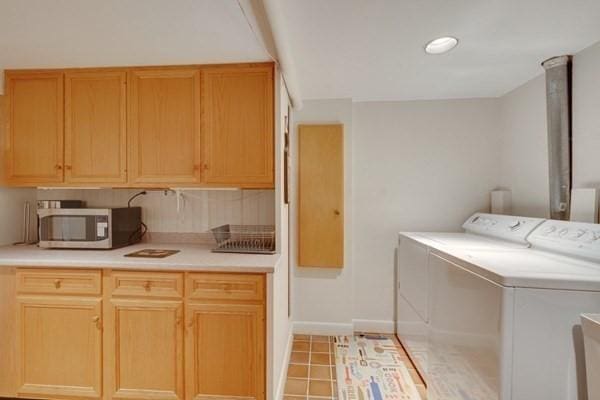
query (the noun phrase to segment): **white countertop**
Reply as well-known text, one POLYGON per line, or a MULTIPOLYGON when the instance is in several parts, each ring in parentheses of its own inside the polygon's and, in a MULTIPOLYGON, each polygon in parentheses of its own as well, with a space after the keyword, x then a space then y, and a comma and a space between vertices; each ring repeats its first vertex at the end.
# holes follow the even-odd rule
POLYGON ((88 268, 104 268, 138 270, 166 270, 189 271, 234 272, 259 273, 273 273, 281 256, 277 254, 271 255, 212 253, 209 245, 177 244, 143 243, 113 250, 79 250, 43 249, 34 245, 24 246, 6 246, 0 247, 0 266, 45 267, 88 268), (157 249, 180 250, 177 254, 160 259, 124 257, 128 254, 144 249, 157 249))

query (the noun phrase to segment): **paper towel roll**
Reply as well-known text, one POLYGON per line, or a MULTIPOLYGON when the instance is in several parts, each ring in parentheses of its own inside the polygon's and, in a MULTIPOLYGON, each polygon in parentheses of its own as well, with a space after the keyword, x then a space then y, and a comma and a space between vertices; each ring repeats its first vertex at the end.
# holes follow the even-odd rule
POLYGON ((599 191, 595 188, 579 188, 577 189, 572 189, 571 196, 571 201, 570 220, 575 222, 598 223, 598 207, 599 209, 598 199, 599 191))
POLYGON ((492 190, 491 193, 491 214, 500 214, 511 215, 512 211, 511 196, 511 190, 492 190))

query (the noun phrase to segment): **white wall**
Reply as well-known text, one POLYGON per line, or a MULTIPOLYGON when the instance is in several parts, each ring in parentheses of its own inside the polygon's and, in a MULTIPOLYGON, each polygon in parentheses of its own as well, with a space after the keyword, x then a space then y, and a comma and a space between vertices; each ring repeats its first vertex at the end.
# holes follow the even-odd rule
POLYGON ((499 182, 498 100, 475 99, 471 100, 355 103, 353 115, 354 165, 354 319, 372 321, 372 326, 391 329, 394 309, 394 251, 399 231, 430 230, 442 231, 459 229, 464 221, 472 212, 489 209, 489 193, 499 182))
MULTIPOLYGON (((132 205, 142 207, 142 217, 150 232, 202 233, 224 224, 262 224, 273 225, 275 221, 275 194, 273 190, 192 190, 183 192, 183 199, 178 213, 176 195, 172 192, 166 192, 162 190, 148 191, 146 196, 140 196, 133 201, 132 205)), ((88 207, 126 207, 129 198, 143 189, 102 189, 98 190, 60 189, 39 189, 37 193, 38 200, 71 199, 85 200, 88 207)))
POLYGON ((277 235, 277 250, 281 254, 281 258, 272 277, 271 304, 272 308, 270 320, 272 324, 271 348, 271 356, 269 362, 272 372, 270 376, 272 380, 269 390, 273 396, 267 398, 277 400, 282 399, 287 376, 287 369, 292 342, 292 320, 289 310, 289 253, 288 222, 289 206, 284 203, 283 178, 284 127, 289 103, 283 82, 278 72, 276 76, 278 84, 276 94, 277 103, 276 110, 277 117, 275 130, 276 134, 275 144, 276 152, 276 181, 275 200, 277 235))
POLYGON ((600 42, 575 55, 573 62, 573 180, 574 187, 600 187, 600 42))
POLYGON ((502 186, 512 191, 513 206, 512 214, 536 217, 549 217, 549 196, 548 155, 545 89, 545 78, 543 74, 507 94, 500 99, 501 131, 502 141, 500 150, 501 160, 502 186))
POLYGON ((295 324, 294 328, 296 332, 319 333, 346 332, 352 330, 353 308, 352 276, 353 270, 352 241, 353 184, 352 180, 353 162, 353 130, 352 103, 350 99, 305 101, 303 109, 299 112, 294 112, 291 143, 293 156, 292 167, 293 184, 291 209, 292 215, 291 241, 292 263, 294 267, 293 280, 294 291, 292 304, 295 324), (344 267, 340 269, 330 269, 298 267, 297 262, 297 151, 298 145, 297 126, 304 123, 342 123, 344 127, 345 211, 345 242, 344 267))
MULTIPOLYGON (((545 80, 540 66, 540 76, 514 90, 500 99, 502 115, 502 185, 513 190, 513 213, 528 216, 548 216, 548 184, 546 107, 545 80)), ((573 63, 573 188, 600 187, 600 42, 574 55, 573 63)))
MULTIPOLYGON (((456 230, 471 213, 489 208, 489 191, 498 186, 500 173, 498 100, 479 100, 352 103, 350 99, 332 100, 306 101, 303 109, 294 115, 295 128, 299 123, 343 122, 345 126, 346 156, 346 265, 340 270, 301 268, 294 266, 294 310, 295 330, 308 332, 360 330, 389 330, 393 328, 394 296, 394 251, 398 232, 402 230, 456 230)), ((293 245, 293 261, 296 266, 296 249, 293 245)), ((294 222, 292 243, 296 244, 294 222)))
POLYGON ((0 245, 8 245, 22 240, 23 218, 23 206, 26 201, 30 201, 31 219, 31 224, 30 229, 33 240, 36 236, 35 231, 36 230, 35 215, 36 208, 35 199, 35 190, 31 189, 12 189, 0 188, 0 245))

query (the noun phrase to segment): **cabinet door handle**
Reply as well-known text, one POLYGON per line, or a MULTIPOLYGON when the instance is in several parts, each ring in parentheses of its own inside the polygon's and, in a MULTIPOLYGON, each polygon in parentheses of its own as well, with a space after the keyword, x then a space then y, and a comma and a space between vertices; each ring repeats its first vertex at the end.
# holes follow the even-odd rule
POLYGON ((146 291, 150 291, 151 289, 151 283, 152 282, 149 281, 145 282, 144 287, 146 291))
POLYGON ((336 209, 335 208, 334 213, 337 217, 338 216, 342 213, 338 210, 336 209))
POLYGON ((62 165, 57 165, 56 164, 55 169, 60 170, 62 170, 63 166, 62 168, 62 165))
POLYGON ((70 165, 65 165, 65 169, 69 171, 72 170, 72 166, 70 165))
POLYGON ((54 285, 56 289, 60 289, 61 285, 61 281, 60 279, 56 279, 55 281, 54 279, 54 285))
POLYGON ((101 329, 101 321, 99 316, 96 316, 92 317, 92 322, 95 324, 98 329, 101 329))

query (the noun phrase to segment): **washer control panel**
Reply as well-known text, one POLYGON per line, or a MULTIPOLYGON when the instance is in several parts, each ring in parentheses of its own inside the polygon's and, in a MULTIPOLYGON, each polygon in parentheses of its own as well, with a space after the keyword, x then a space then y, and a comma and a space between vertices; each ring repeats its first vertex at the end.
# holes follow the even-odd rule
POLYGON ((463 225, 466 232, 493 237, 514 242, 527 244, 527 238, 538 226, 544 222, 545 219, 503 215, 480 213, 476 213, 468 219, 463 225))
POLYGON ((548 220, 531 234, 529 240, 534 248, 552 251, 580 257, 589 258, 600 261, 600 224, 583 223, 553 220, 548 220))

